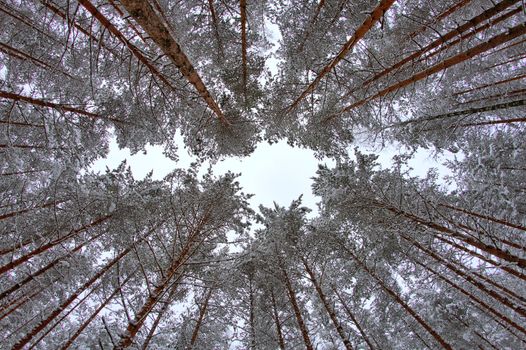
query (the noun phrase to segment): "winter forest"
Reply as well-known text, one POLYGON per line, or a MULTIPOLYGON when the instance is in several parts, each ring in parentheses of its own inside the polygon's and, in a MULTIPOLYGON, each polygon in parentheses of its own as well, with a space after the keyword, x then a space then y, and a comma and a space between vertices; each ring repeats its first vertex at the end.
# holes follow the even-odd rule
POLYGON ((521 0, 0 0, 0 349, 384 349, 525 349, 526 337, 526 4, 521 0), (299 198, 286 206, 251 208, 235 173, 215 174, 201 165, 250 155, 258 144, 284 142, 334 161, 333 165, 320 165, 313 181, 313 192, 319 199, 318 208, 306 208, 299 198), (163 179, 135 179, 126 164, 103 173, 90 170, 92 163, 108 156, 110 139, 115 137, 120 148, 142 153, 147 145, 159 145, 174 162, 181 147, 173 135, 182 135, 185 150, 198 159, 188 168, 176 168, 163 179), (450 156, 445 165, 453 175, 446 182, 433 170, 420 178, 409 173, 408 161, 421 149, 450 156), (408 151, 396 156, 391 167, 381 167, 377 160, 382 146, 398 144, 408 151), (379 145, 377 154, 357 149, 358 139, 379 145), (270 40, 272 30, 280 32, 280 42, 270 40))

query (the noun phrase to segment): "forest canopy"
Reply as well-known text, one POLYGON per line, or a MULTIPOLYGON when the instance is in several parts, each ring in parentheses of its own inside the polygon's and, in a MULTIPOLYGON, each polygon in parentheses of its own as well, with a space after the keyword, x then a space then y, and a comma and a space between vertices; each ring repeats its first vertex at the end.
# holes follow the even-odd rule
POLYGON ((34 349, 521 349, 526 345, 526 8, 523 0, 285 0, 0 0, 0 336, 2 349, 34 349), (334 159, 334 166, 320 165, 311 187, 320 200, 315 216, 298 198, 288 206, 251 208, 235 174, 216 175, 201 169, 200 163, 249 156, 259 144, 280 142, 314 151, 317 157, 334 159), (112 136, 121 148, 136 153, 153 144, 162 147, 166 156, 177 162, 178 146, 175 135, 182 135, 185 149, 199 160, 187 169, 175 169, 163 179, 135 179, 125 163, 102 174, 89 171, 94 162, 107 157, 112 136), (459 154, 446 165, 454 175, 447 187, 434 170, 419 178, 408 173, 408 161, 420 149, 459 154), (409 151, 396 157, 391 168, 380 167, 376 153, 365 153, 356 147, 358 139, 382 146, 397 143, 409 151))

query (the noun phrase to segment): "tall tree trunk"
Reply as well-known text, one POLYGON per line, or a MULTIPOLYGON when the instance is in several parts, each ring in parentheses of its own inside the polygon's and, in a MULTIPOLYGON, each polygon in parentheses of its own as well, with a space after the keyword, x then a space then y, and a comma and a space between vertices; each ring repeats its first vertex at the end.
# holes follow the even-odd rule
POLYGON ((77 330, 62 346, 60 350, 65 350, 69 348, 80 335, 84 330, 106 306, 116 295, 122 291, 122 287, 132 278, 137 270, 136 270, 127 276, 123 282, 119 284, 119 285, 92 313, 81 325, 77 330))
POLYGON ((57 246, 58 244, 62 243, 67 240, 74 237, 79 233, 99 224, 105 221, 111 217, 111 215, 110 215, 99 218, 91 223, 80 228, 72 231, 63 237, 59 238, 41 246, 22 256, 0 267, 0 275, 18 266, 27 261, 33 257, 42 253, 53 247, 57 246))
POLYGON ((171 35, 169 29, 164 24, 162 20, 147 1, 137 0, 121 0, 122 5, 125 7, 127 11, 159 47, 171 60, 190 84, 196 89, 198 93, 221 122, 229 126, 230 123, 225 117, 219 106, 213 98, 197 72, 179 45, 171 35))
POLYGON ((305 348, 308 350, 314 350, 314 348, 301 312, 301 310, 297 301, 296 295, 291 283, 290 279, 282 263, 281 258, 278 263, 287 291, 290 302, 297 322, 302 336, 304 341, 305 348))
POLYGON ((187 350, 192 350, 194 347, 197 341, 201 326, 204 319, 213 290, 213 287, 210 287, 204 296, 201 305, 199 312, 199 317, 192 333, 190 344, 187 350))
POLYGON ((160 79, 166 86, 170 87, 170 89, 175 90, 174 86, 170 83, 167 79, 154 65, 149 59, 145 57, 139 49, 131 43, 99 10, 88 0, 78 0, 81 5, 95 18, 113 35, 122 43, 126 46, 129 50, 138 60, 140 62, 146 66, 152 74, 160 79))
POLYGON ((435 275, 441 280, 455 289, 466 296, 473 302, 480 305, 484 309, 520 332, 526 335, 526 329, 498 311, 483 301, 445 277, 443 275, 424 264, 419 261, 414 261, 419 265, 423 267, 435 275))
POLYGON ((355 326, 356 326, 362 337, 367 344, 371 350, 374 350, 375 348, 369 338, 352 312, 347 304, 344 300, 340 293, 334 285, 331 285, 331 288, 337 297, 346 312, 351 319, 355 326))
POLYGON ((60 112, 69 112, 74 113, 91 118, 96 119, 104 119, 112 121, 116 123, 128 123, 109 116, 104 116, 77 108, 72 107, 66 104, 62 104, 54 103, 30 97, 25 96, 18 94, 0 90, 0 98, 3 98, 15 101, 19 101, 41 107, 46 107, 54 109, 60 112))
MULTIPOLYGON (((506 306, 510 308, 520 315, 526 318, 526 311, 523 307, 512 302, 498 293, 488 288, 483 284, 461 270, 455 266, 451 263, 445 260, 433 251, 423 246, 416 241, 404 235, 402 237, 409 241, 413 245, 426 254, 438 261, 444 266, 470 283, 477 288, 501 303, 506 306)), ((418 258, 413 258, 413 260, 418 260, 418 258)))
POLYGON ((371 78, 362 83, 359 87, 353 89, 345 94, 344 98, 348 97, 358 89, 367 87, 371 83, 392 72, 410 62, 418 58, 427 52, 444 44, 449 40, 473 28, 499 13, 518 2, 521 0, 504 0, 491 8, 472 18, 464 24, 439 37, 439 38, 419 50, 397 62, 397 63, 375 75, 371 78))
POLYGON ((391 93, 446 69, 468 60, 480 54, 488 51, 494 48, 523 35, 526 34, 526 24, 520 24, 511 28, 507 32, 496 35, 489 40, 474 47, 447 59, 406 79, 392 85, 369 97, 360 100, 342 109, 337 113, 327 117, 326 120, 332 119, 361 106, 368 102, 391 93))
POLYGON ((223 60, 224 58, 224 51, 222 42, 219 33, 219 29, 217 15, 213 4, 213 0, 208 0, 208 5, 210 13, 212 20, 212 25, 218 48, 219 55, 223 60))
POLYGON ((331 306, 316 277, 313 271, 304 258, 301 258, 303 264, 306 272, 307 272, 323 305, 340 337, 344 345, 347 350, 353 350, 351 343, 344 330, 340 322, 337 317, 335 310, 331 306))
POLYGON ((386 285, 382 279, 380 278, 372 271, 348 248, 347 248, 343 242, 340 242, 341 247, 345 250, 354 261, 376 281, 384 291, 388 294, 410 315, 438 342, 443 348, 448 350, 452 350, 452 348, 438 333, 405 302, 401 299, 399 295, 386 285))
POLYGON ((354 34, 341 49, 339 53, 320 71, 316 77, 300 95, 287 109, 287 113, 292 112, 304 98, 316 88, 319 83, 324 77, 326 75, 340 63, 351 50, 367 33, 373 26, 393 4, 396 0, 381 0, 377 7, 370 13, 365 20, 356 30, 354 34))
POLYGON ((273 290, 272 288, 270 291, 272 307, 273 317, 275 323, 277 335, 278 337, 278 344, 281 350, 285 350, 285 343, 282 330, 281 324, 279 318, 276 302, 275 297, 273 290))

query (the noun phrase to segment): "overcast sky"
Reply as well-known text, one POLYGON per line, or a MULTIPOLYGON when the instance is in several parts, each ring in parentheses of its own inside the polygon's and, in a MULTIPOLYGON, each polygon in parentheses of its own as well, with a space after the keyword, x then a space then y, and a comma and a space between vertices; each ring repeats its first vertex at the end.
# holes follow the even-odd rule
MULTIPOLYGON (((268 207, 273 205, 273 201, 282 206, 288 207, 291 201, 303 194, 303 204, 314 210, 318 200, 312 193, 311 188, 312 180, 320 162, 314 158, 314 151, 290 147, 284 140, 276 144, 261 143, 256 149, 251 156, 243 158, 231 158, 217 163, 213 168, 214 174, 219 175, 229 171, 236 173, 241 173, 239 180, 244 192, 254 194, 251 200, 251 205, 255 210, 261 204, 268 207)), ((120 150, 114 140, 111 141, 109 157, 95 162, 91 169, 95 171, 104 172, 106 168, 115 169, 125 158, 135 178, 142 179, 149 171, 153 170, 153 179, 161 179, 175 168, 187 168, 193 160, 181 145, 179 151, 179 161, 175 162, 165 157, 162 153, 162 147, 147 146, 147 154, 140 153, 131 156, 128 150, 120 150)), ((417 176, 424 176, 431 167, 438 168, 441 175, 449 175, 448 169, 440 165, 443 159, 434 160, 428 152, 420 151, 410 163, 412 169, 411 174, 417 176)), ((391 146, 379 152, 382 167, 389 167, 393 156, 399 153, 395 147, 391 146)), ((333 160, 327 159, 321 162, 330 166, 334 165, 333 160)), ((208 164, 204 164, 202 171, 206 171, 208 164)))

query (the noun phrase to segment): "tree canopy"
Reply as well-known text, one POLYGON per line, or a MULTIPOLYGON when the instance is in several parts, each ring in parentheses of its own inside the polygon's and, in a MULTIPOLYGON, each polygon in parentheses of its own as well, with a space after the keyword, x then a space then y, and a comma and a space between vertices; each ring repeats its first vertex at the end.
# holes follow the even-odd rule
POLYGON ((373 0, 206 0, 0 0, 0 335, 2 348, 34 349, 520 349, 526 344, 526 27, 526 9, 522 0, 373 0), (320 200, 315 216, 298 198, 288 206, 251 208, 235 173, 217 176, 210 170, 200 177, 200 162, 249 156, 260 142, 274 143, 282 140, 335 160, 335 167, 320 165, 311 188, 320 200), (140 153, 148 145, 162 146, 167 157, 177 160, 176 134, 182 134, 185 148, 199 160, 187 169, 175 169, 162 180, 134 178, 126 163, 101 175, 88 170, 94 161, 107 157, 110 137, 115 136, 119 146, 140 153), (413 152, 422 149, 455 154, 446 165, 454 175, 446 182, 433 170, 423 177, 413 177, 407 168, 413 152), (377 154, 368 154, 355 147, 365 140, 380 145, 399 144, 409 151, 396 157, 391 168, 380 167, 377 154))

